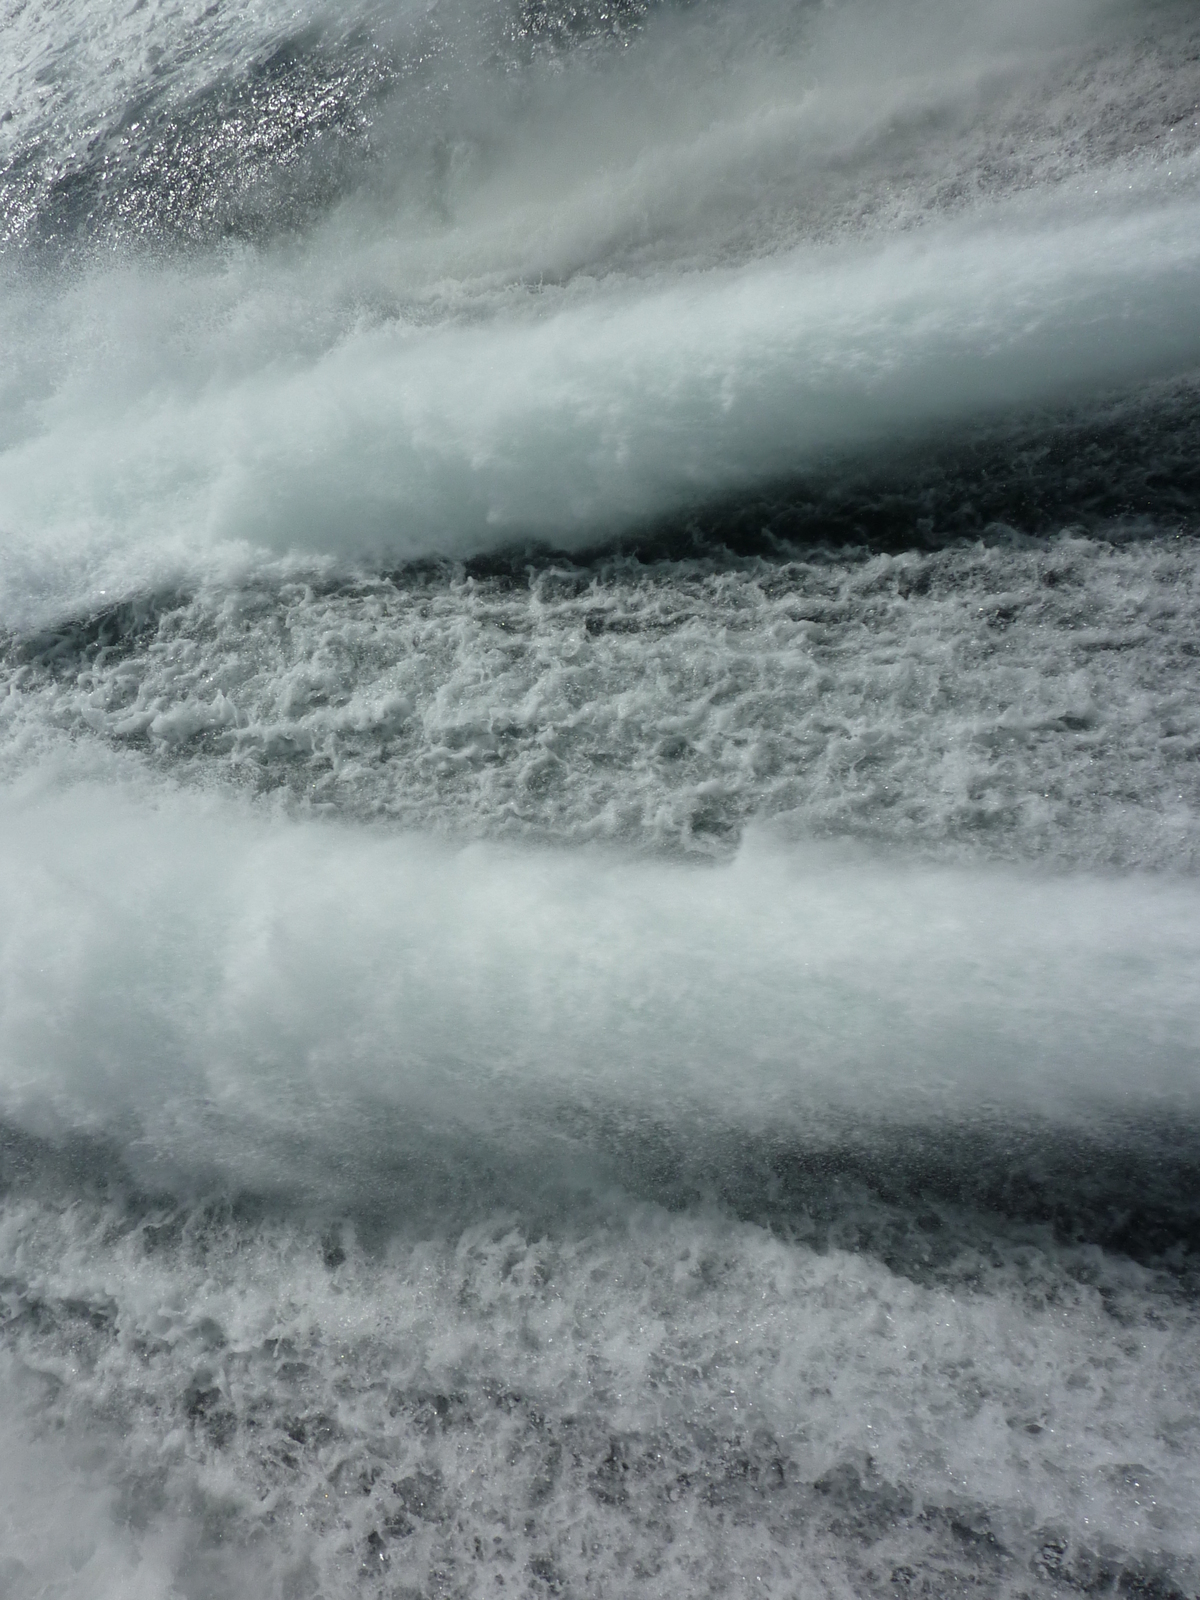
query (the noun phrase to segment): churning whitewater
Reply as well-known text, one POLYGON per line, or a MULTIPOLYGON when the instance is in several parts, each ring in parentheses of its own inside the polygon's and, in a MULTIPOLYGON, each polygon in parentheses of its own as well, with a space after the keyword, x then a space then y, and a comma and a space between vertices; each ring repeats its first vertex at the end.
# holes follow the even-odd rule
POLYGON ((466 1600, 470 1597, 1134 1597, 1200 1597, 1200 13, 1172 0, 251 0, 0 0, 0 1593, 8 1600, 466 1600))

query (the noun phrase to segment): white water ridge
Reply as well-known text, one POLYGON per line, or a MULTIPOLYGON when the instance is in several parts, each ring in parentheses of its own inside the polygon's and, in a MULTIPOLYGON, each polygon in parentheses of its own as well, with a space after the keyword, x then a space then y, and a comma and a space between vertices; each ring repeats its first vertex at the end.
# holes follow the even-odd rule
MULTIPOLYGON (((0 519, 9 534, 10 613, 44 565, 73 574, 62 603, 84 604, 141 572, 158 582, 198 576, 228 563, 237 548, 301 549, 392 560, 438 554, 464 556, 530 536, 570 548, 812 466, 827 452, 900 438, 1014 404, 1076 399, 1091 387, 1186 371, 1200 361, 1200 206, 1189 200, 1078 222, 1024 214, 968 222, 893 242, 709 275, 676 285, 592 293, 579 304, 503 313, 478 326, 393 324, 349 334, 318 360, 229 379, 189 373, 185 390, 164 370, 146 392, 120 397, 79 376, 35 410, 42 427, 0 463, 0 519)), ((136 282, 113 288, 128 305, 136 282)), ((185 278, 173 292, 190 298, 195 287, 185 278)))
MULTIPOLYGON (((1110 155, 1112 104, 1079 105, 1098 125, 1054 181, 1030 184, 1012 155, 1008 179, 953 206, 938 199, 957 163, 975 159, 967 116, 1008 145, 1033 115, 1015 84, 1022 29, 999 41, 969 7, 947 43, 936 12, 915 7, 900 74, 857 41, 879 19, 851 8, 808 36, 768 7, 733 52, 730 81, 697 119, 690 99, 711 17, 693 37, 665 18, 647 24, 646 51, 564 71, 580 100, 572 127, 557 82, 534 60, 527 98, 511 108, 485 97, 474 122, 448 83, 419 135, 466 162, 439 202, 386 187, 413 159, 410 129, 377 173, 306 239, 165 265, 123 245, 60 280, 16 269, 5 324, 14 359, 0 399, 7 424, 0 469, 5 614, 13 621, 87 605, 132 583, 195 580, 267 548, 389 560, 474 553, 531 539, 571 549, 811 470, 828 457, 1191 369, 1200 361, 1194 119, 1171 126, 1171 145, 1110 155), (646 174, 691 150, 688 234, 668 197, 644 193, 646 174), (913 118, 942 128, 941 166, 912 154, 913 118), (931 184, 930 206, 885 226, 873 212, 931 184), (572 239, 573 210, 590 193, 596 229, 572 239), (594 134, 595 150, 583 131, 617 104, 626 128, 594 134), (750 161, 734 210, 725 189, 739 160, 750 161), (920 73, 909 55, 922 40, 933 54, 920 73), (655 69, 679 76, 666 93, 655 69)), ((1033 77, 1081 70, 1063 42, 1097 17, 1063 7, 1049 37, 1024 41, 1033 77)), ((1107 40, 1141 95, 1140 60, 1119 28, 1107 40)), ((1170 116, 1188 84, 1154 85, 1170 116)), ((1025 131, 1032 150, 1051 133, 1036 126, 1025 131)))
MULTIPOLYGON (((224 1143, 242 1183, 287 1173, 287 1142, 308 1127, 337 1148, 360 1137, 365 1107, 396 1118, 396 1149, 414 1117, 430 1142, 441 1129, 518 1144, 542 1116, 599 1106, 619 1118, 814 1132, 851 1114, 898 1123, 937 1114, 1088 1121, 1197 1113, 1197 907, 1192 885, 1071 880, 1047 884, 999 873, 918 871, 761 845, 717 870, 434 845, 314 825, 272 826, 179 801, 146 811, 85 786, 62 798, 35 792, 5 812, 3 1115, 39 1134, 78 1125, 132 1140, 129 1160, 222 1166, 224 1143)), ((357 1178, 371 1182, 365 1150, 357 1178)))

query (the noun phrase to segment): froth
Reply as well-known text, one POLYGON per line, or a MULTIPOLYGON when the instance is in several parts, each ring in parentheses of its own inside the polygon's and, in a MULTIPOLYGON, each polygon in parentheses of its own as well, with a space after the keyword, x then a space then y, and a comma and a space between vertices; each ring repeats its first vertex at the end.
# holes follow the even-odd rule
POLYGON ((998 23, 982 8, 909 7, 903 29, 871 7, 792 13, 772 7, 654 20, 634 49, 485 66, 478 40, 446 52, 446 83, 425 95, 401 72, 372 127, 379 163, 279 239, 184 254, 117 249, 69 270, 25 270, 18 251, 6 275, 0 488, 0 616, 26 620, 158 583, 224 572, 284 551, 386 559, 476 552, 531 537, 569 548, 808 467, 822 454, 867 450, 898 436, 925 437, 976 416, 1185 370, 1200 359, 1192 123, 1182 117, 1184 86, 1138 34, 1076 5, 998 23), (1116 136, 1130 96, 1157 130, 1142 147, 1116 136), (1060 73, 1035 109, 1019 87, 1044 54, 1060 73), (713 91, 707 64, 732 52, 728 83, 713 91))
MULTIPOLYGON (((180 779, 258 793, 292 810, 448 833, 572 845, 598 842, 718 858, 733 854, 748 823, 784 816, 792 834, 849 834, 946 858, 1038 859, 1053 867, 1191 869, 1197 857, 1195 750, 1200 673, 1186 633, 1200 574, 1197 546, 1177 537, 1016 539, 1002 530, 969 547, 951 537, 1017 511, 1033 475, 1005 439, 1003 455, 897 480, 811 490, 807 516, 854 536, 863 525, 918 539, 927 524, 950 548, 889 554, 811 552, 786 561, 700 553, 688 560, 544 560, 484 573, 446 567, 333 581, 322 569, 259 571, 251 583, 136 597, 10 641, 0 660, 0 771, 11 775, 69 742, 127 758, 180 779)), ((1111 444, 1091 433, 1033 434, 1028 445, 1053 513, 1158 483, 1167 509, 1197 449, 1192 429, 1173 434, 1154 411, 1117 416, 1117 473, 1111 444)))
POLYGON ((508 1148, 515 1161, 558 1147, 572 1118, 610 1115, 732 1127, 818 1126, 853 1106, 900 1121, 1000 1107, 1005 1114, 1104 1119, 1193 1104, 1196 1095, 1195 888, 1179 882, 1030 881, 997 873, 914 870, 749 845, 729 867, 702 869, 468 847, 250 819, 233 809, 163 794, 150 806, 86 786, 5 801, 3 1111, 33 1131, 97 1130, 115 1138, 144 1174, 209 1177, 338 1190, 442 1140, 508 1148))
POLYGON ((262 1218, 253 1229, 217 1209, 133 1211, 85 1200, 66 1208, 10 1200, 0 1223, 9 1340, 25 1370, 6 1395, 7 1460, 21 1472, 5 1504, 24 1513, 17 1558, 4 1573, 15 1593, 264 1595, 392 1594, 398 1576, 467 1590, 619 1587, 632 1567, 645 1594, 793 1593, 797 1567, 811 1564, 815 1594, 879 1594, 921 1580, 998 1596, 1117 1581, 1185 1592, 1195 1569, 1195 1316, 1161 1278, 1109 1257, 1055 1246, 1043 1232, 958 1250, 953 1281, 919 1283, 871 1258, 715 1216, 617 1204, 583 1225, 568 1218, 536 1231, 518 1215, 489 1215, 447 1235, 365 1249, 348 1225, 324 1233, 262 1218), (27 1537, 40 1524, 48 1535, 40 1551, 27 1537))
POLYGON ((63 603, 95 600, 97 588, 142 586, 209 572, 249 546, 393 557, 470 553, 532 535, 567 547, 812 464, 820 454, 923 429, 1015 402, 1074 397, 1084 386, 1189 369, 1200 357, 1200 331, 1193 326, 1199 233, 1192 203, 1180 200, 1115 218, 957 229, 823 262, 801 258, 643 292, 616 291, 475 326, 426 327, 401 321, 350 334, 316 360, 291 358, 230 379, 213 370, 179 378, 163 365, 124 398, 76 373, 34 410, 39 426, 0 457, 0 518, 6 530, 6 616, 29 609, 31 568, 63 603))

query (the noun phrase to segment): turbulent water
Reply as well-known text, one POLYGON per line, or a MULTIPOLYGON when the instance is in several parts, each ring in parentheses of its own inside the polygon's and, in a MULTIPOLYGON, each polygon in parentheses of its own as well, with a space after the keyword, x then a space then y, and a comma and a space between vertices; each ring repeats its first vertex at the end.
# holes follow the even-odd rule
POLYGON ((1197 1597, 1200 1581, 1200 18, 1191 0, 273 0, 0 0, 0 1593, 8 1600, 290 1600, 449 1597, 1197 1597))

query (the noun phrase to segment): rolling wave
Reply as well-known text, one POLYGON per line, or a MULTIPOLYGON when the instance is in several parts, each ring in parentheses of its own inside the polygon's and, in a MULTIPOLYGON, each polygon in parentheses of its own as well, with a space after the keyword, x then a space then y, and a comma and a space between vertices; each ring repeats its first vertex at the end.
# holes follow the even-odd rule
MULTIPOLYGON (((445 84, 412 111, 413 42, 396 23, 379 150, 331 206, 255 245, 232 234, 167 262, 119 232, 108 252, 90 248, 54 266, 27 227, 9 242, 5 337, 15 356, 0 399, 4 615, 25 623, 100 603, 100 596, 242 570, 268 553, 317 552, 338 561, 465 557, 531 540, 576 550, 886 445, 1191 372, 1199 360, 1193 116, 1179 115, 1189 82, 1184 33, 1148 67, 1142 13, 1064 4, 1037 21, 962 7, 949 31, 938 8, 913 6, 903 29, 868 8, 646 14, 634 49, 614 21, 603 48, 481 54, 478 18, 447 53, 445 84), (1082 74, 1092 87, 1073 101, 1072 157, 1047 164, 1064 96, 1082 74), (1144 137, 1132 146, 1105 134, 1126 102, 1137 102, 1144 137), (435 151, 436 194, 412 176, 435 151), (729 72, 714 86, 707 66, 727 46, 729 72), (1040 124, 1031 109, 1030 75, 1045 95, 1040 124), (1020 128, 1028 161, 1011 153, 1020 128)), ((253 72, 264 36, 248 25, 224 72, 253 72)), ((197 69, 195 57, 176 84, 154 90, 165 117, 197 69)), ((110 186, 125 194, 122 163, 94 153, 110 186)), ((318 61, 334 47, 318 30, 307 53, 318 61)), ((49 132, 14 121, 32 150, 49 132)))

